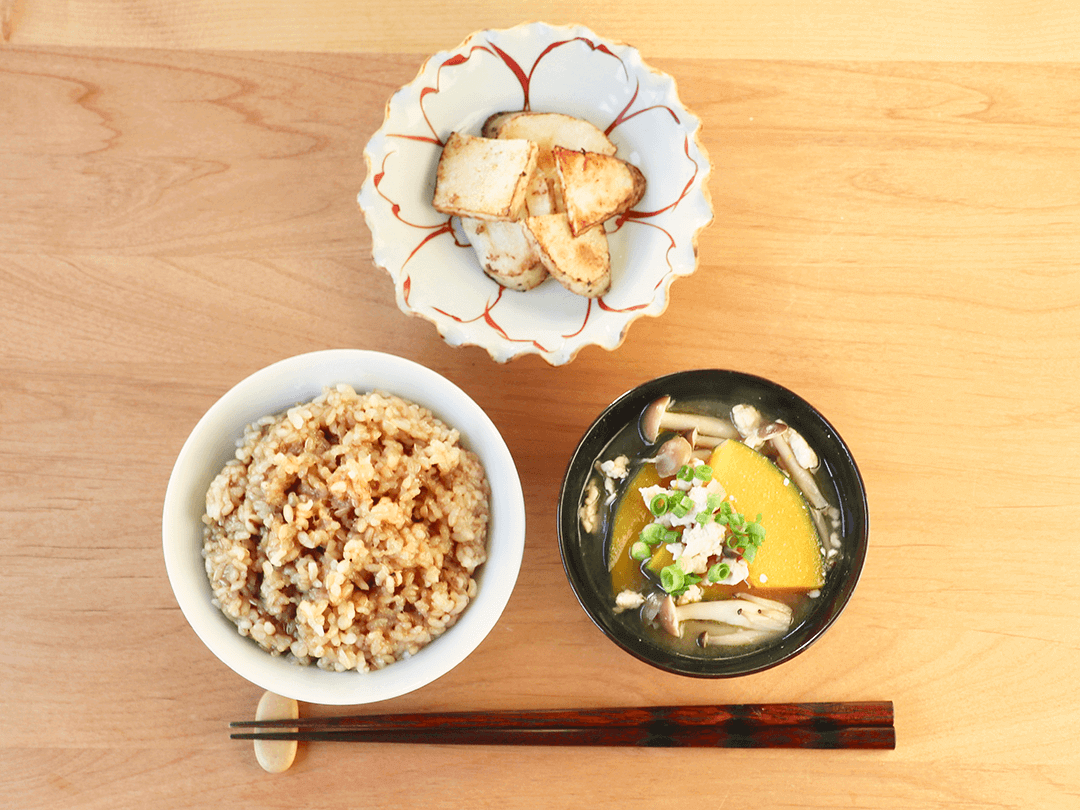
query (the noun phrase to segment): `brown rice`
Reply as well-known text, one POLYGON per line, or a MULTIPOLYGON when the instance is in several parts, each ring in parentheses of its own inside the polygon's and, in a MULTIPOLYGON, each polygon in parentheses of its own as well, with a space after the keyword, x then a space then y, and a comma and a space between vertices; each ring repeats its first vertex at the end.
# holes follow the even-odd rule
POLYGON ((298 662, 336 671, 378 669, 413 653, 452 626, 478 590, 473 573, 486 559, 489 486, 478 457, 460 445, 459 435, 424 408, 387 393, 358 394, 348 385, 337 385, 315 399, 249 425, 233 459, 229 461, 207 491, 203 554, 215 604, 240 630, 271 653, 291 656, 298 662))

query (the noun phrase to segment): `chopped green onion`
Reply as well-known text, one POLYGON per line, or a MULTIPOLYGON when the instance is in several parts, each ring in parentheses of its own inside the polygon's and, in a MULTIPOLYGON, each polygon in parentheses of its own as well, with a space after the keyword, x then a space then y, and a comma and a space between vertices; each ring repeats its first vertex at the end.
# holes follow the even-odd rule
POLYGON ((691 482, 694 478, 694 470, 688 465, 683 465, 676 474, 677 479, 684 482, 691 482))
POLYGON ((708 571, 706 577, 709 582, 715 583, 723 580, 729 577, 731 572, 729 564, 723 563, 715 563, 708 571))
POLYGON ((716 518, 717 522, 723 525, 730 525, 735 514, 729 502, 724 500, 720 505, 718 518, 716 518))
POLYGON ((651 523, 642 530, 639 535, 639 540, 647 545, 651 547, 660 544, 664 539, 667 533, 665 527, 658 523, 651 523))
POLYGON ((661 586, 667 593, 672 594, 683 589, 685 580, 685 575, 677 562, 662 569, 660 573, 661 582, 661 586))
POLYGON ((711 512, 716 512, 724 502, 723 496, 711 492, 706 499, 706 508, 711 512))
POLYGON ((649 506, 651 513, 655 516, 660 516, 666 513, 669 509, 670 504, 668 496, 663 493, 658 493, 651 501, 649 506))
POLYGON ((669 511, 679 517, 685 516, 693 505, 692 501, 686 492, 675 491, 669 493, 668 497, 669 511))
POLYGON ((702 464, 693 469, 693 477, 694 477, 702 481, 709 481, 712 477, 713 471, 710 465, 702 464))
POLYGON ((641 561, 650 558, 652 553, 648 544, 639 540, 632 544, 630 550, 630 556, 632 559, 641 561))
MULTIPOLYGON (((744 516, 733 509, 728 501, 724 500, 720 505, 714 518, 717 522, 727 527, 727 537, 725 541, 726 546, 744 557, 748 562, 753 560, 766 537, 765 527, 761 525, 762 515, 758 514, 756 521, 748 522, 744 516)), ((715 502, 710 500, 709 505, 715 502)))
POLYGON ((700 512, 696 515, 695 519, 698 524, 703 525, 707 524, 712 521, 713 517, 712 512, 706 510, 700 512))
POLYGON ((680 538, 679 532, 673 529, 665 529, 665 537, 663 541, 666 544, 677 542, 680 538))

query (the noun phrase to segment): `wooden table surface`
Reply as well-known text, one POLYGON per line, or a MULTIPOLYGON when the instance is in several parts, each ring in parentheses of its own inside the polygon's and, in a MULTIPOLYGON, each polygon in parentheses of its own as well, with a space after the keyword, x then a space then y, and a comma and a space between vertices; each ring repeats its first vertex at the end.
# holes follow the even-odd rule
POLYGON ((1080 11, 1074 2, 984 1, 652 3, 398 2, 1 0, 0 75, 0 805, 13 808, 570 807, 1060 808, 1080 805, 1080 553, 1080 375, 1080 11), (161 502, 175 456, 200 415, 237 380, 285 356, 330 347, 374 348, 420 361, 458 383, 493 416, 521 469, 529 525, 521 577, 502 620, 472 656, 432 686, 361 711, 551 708, 686 703, 893 699, 899 745, 890 752, 598 750, 309 745, 285 775, 261 772, 248 745, 227 740, 226 722, 252 715, 261 691, 219 664, 189 629, 170 591, 160 547, 161 502), (394 90, 413 78, 427 54, 456 46, 470 31, 532 20, 584 23, 601 36, 634 44, 651 65, 676 77, 683 101, 702 118, 716 221, 701 235, 698 273, 675 284, 664 316, 637 322, 617 352, 588 348, 562 368, 532 356, 498 366, 481 349, 447 347, 428 323, 399 312, 389 277, 370 260, 370 237, 354 202, 365 173, 361 153, 394 90), (848 441, 866 478, 871 518, 870 552, 856 596, 831 631, 798 659, 759 675, 717 682, 666 676, 620 652, 589 622, 567 586, 556 545, 555 498, 565 463, 584 428, 610 399, 651 376, 693 367, 731 368, 773 378, 818 405, 848 441))

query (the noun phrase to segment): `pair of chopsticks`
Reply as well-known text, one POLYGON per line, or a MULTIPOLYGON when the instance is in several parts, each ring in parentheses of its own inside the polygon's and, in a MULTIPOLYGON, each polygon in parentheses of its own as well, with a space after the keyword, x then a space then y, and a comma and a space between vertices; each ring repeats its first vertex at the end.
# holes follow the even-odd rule
POLYGON ((755 748, 895 749, 892 701, 834 703, 750 704, 559 710, 426 713, 239 721, 229 724, 234 728, 256 728, 231 734, 231 739, 486 745, 687 747, 755 748))

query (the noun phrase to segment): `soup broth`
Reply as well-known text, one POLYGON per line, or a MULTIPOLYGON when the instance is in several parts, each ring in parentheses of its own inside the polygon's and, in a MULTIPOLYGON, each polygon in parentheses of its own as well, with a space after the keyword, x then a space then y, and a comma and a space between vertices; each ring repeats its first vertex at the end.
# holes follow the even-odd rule
POLYGON ((691 655, 739 655, 775 641, 805 620, 840 554, 838 502, 829 477, 797 432, 774 414, 762 414, 740 403, 689 400, 670 405, 658 431, 646 425, 648 408, 641 421, 623 428, 597 460, 591 507, 588 496, 581 513, 605 539, 604 552, 610 577, 612 603, 622 620, 637 624, 641 633, 670 648, 691 655), (674 469, 667 455, 671 445, 677 447, 674 469), (706 417, 696 429, 694 417, 706 417))

